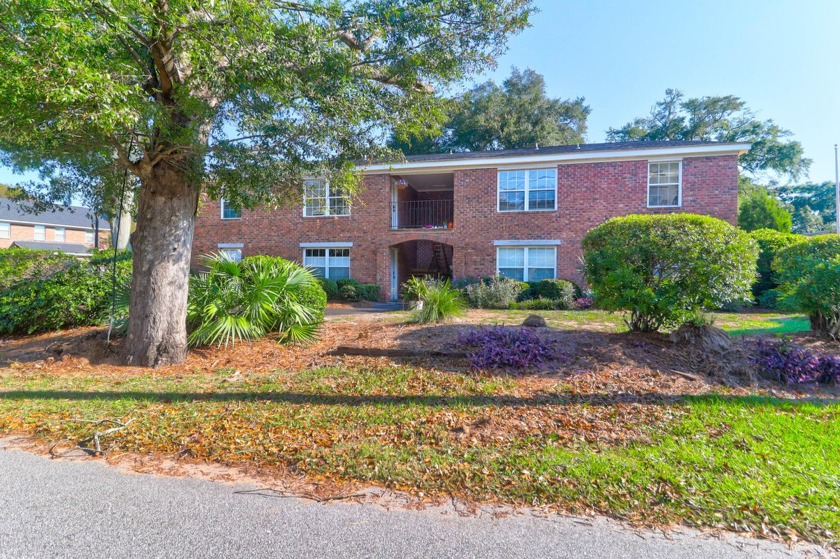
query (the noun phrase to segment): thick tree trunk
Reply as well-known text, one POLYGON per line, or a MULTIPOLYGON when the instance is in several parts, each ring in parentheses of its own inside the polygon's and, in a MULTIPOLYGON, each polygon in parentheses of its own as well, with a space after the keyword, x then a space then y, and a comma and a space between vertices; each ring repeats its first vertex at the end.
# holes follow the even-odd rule
POLYGON ((181 362, 186 356, 187 348, 186 315, 190 259, 198 199, 198 191, 185 170, 164 163, 155 166, 148 176, 143 177, 138 199, 137 228, 132 238, 133 258, 133 272, 126 359, 129 364, 153 367, 181 362))

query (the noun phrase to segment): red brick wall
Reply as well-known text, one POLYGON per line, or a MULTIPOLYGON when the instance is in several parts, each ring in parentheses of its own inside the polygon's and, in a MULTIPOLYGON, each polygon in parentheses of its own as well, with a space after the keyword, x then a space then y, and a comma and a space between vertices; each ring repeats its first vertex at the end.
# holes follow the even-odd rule
MULTIPOLYGON (((34 241, 34 225, 11 223, 10 238, 6 239, 4 238, 0 239, 0 248, 8 248, 14 241, 34 241)), ((92 248, 94 245, 85 242, 85 231, 81 229, 73 229, 65 227, 65 243, 82 244, 92 248)), ((55 242, 55 226, 46 226, 45 237, 44 242, 55 242)), ((106 248, 108 244, 109 234, 104 232, 100 232, 100 248, 106 248)))
POLYGON ((452 260, 455 277, 492 275, 496 268, 495 240, 559 240, 557 269, 558 276, 580 281, 580 242, 585 232, 611 217, 636 213, 679 211, 712 215, 735 224, 737 219, 737 156, 683 158, 683 205, 676 209, 647 209, 647 160, 558 165, 557 211, 497 213, 497 169, 479 169, 454 172, 454 228, 450 230, 390 230, 390 178, 388 174, 366 176, 364 190, 355 197, 351 217, 305 218, 300 207, 273 211, 244 210, 240 220, 220 220, 219 202, 205 202, 196 224, 193 263, 200 254, 218 250, 218 243, 243 243, 243 255, 272 254, 299 261, 302 257, 301 242, 353 242, 351 253, 351 275, 363 282, 379 283, 386 298, 390 291, 390 246, 408 241, 427 240, 445 243, 454 246, 452 260))

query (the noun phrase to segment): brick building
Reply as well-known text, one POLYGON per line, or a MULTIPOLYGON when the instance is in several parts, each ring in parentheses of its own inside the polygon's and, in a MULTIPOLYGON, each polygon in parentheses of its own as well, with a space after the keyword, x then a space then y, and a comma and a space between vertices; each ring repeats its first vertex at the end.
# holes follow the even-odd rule
POLYGON ((224 251, 234 258, 257 254, 279 255, 315 267, 320 274, 335 279, 351 276, 362 282, 380 284, 384 299, 396 299, 399 285, 412 275, 430 273, 462 278, 499 274, 527 281, 550 277, 580 280, 581 239, 588 230, 612 217, 636 213, 686 212, 711 215, 735 224, 737 219, 738 156, 749 148, 749 144, 709 142, 628 142, 513 150, 409 156, 401 163, 367 165, 362 189, 351 201, 322 181, 306 181, 302 206, 274 211, 238 210, 219 202, 206 202, 197 220, 193 253, 194 265, 201 254, 224 251))
POLYGON ((110 231, 108 222, 102 219, 96 224, 89 208, 74 206, 66 206, 61 209, 34 213, 29 202, 17 202, 4 198, 0 198, 0 248, 7 248, 13 245, 25 248, 62 251, 75 254, 85 254, 94 247, 107 248, 110 231))

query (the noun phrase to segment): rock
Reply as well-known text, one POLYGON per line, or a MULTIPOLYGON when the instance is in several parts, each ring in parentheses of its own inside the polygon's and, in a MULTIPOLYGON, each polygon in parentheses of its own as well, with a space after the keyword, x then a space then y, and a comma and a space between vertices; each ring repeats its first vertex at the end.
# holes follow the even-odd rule
POLYGON ((547 323, 543 317, 539 315, 531 314, 523 321, 522 326, 527 327, 535 328, 542 327, 547 327, 547 323))

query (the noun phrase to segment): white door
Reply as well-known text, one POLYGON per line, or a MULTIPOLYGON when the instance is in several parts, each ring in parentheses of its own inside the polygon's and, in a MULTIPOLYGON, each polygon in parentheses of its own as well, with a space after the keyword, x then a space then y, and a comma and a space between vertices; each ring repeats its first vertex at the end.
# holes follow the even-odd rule
POLYGON ((390 286, 390 299, 396 302, 399 298, 399 271, 398 267, 399 257, 399 249, 395 248, 391 248, 391 256, 390 271, 391 275, 390 286))
POLYGON ((399 196, 397 187, 394 185, 391 186, 391 229, 399 229, 399 218, 398 205, 399 196))

